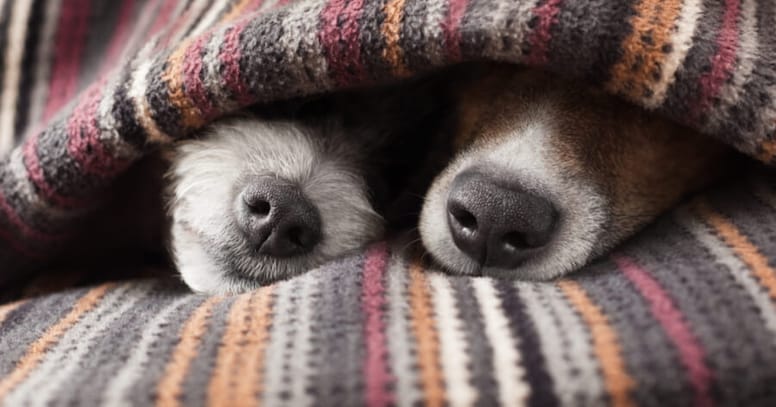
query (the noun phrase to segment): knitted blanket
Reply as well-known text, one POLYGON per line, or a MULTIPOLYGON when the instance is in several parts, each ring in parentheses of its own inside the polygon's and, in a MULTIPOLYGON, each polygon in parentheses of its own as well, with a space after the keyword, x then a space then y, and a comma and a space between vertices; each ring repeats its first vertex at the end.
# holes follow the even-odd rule
MULTIPOLYGON (((12 406, 27 404, 188 405, 494 405, 775 405, 776 397, 776 180, 770 167, 754 165, 735 180, 685 204, 613 252, 569 278, 547 284, 445 276, 386 242, 300 276, 238 297, 205 297, 191 294, 177 282, 160 278, 107 283, 37 295, 0 306, 0 403, 12 406)), ((250 104, 395 79, 468 60, 487 59, 526 64, 582 80, 721 139, 763 163, 776 162, 776 2, 751 0, 589 1, 534 0, 304 0, 288 3, 283 0, 0 0, 0 226, 0 280, 6 281, 44 270, 71 243, 81 223, 103 200, 106 187, 152 147, 185 137, 221 115, 250 104)), ((66 279, 63 274, 49 274, 37 283, 66 279)), ((30 291, 5 289, 3 298, 30 291)), ((120 265, 103 264, 106 276, 120 265)))

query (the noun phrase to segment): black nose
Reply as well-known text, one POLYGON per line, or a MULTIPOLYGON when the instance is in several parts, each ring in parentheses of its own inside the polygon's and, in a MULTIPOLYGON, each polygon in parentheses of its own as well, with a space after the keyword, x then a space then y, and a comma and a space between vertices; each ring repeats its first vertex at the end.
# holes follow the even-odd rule
POLYGON ((237 207, 237 221, 250 244, 262 255, 283 258, 309 253, 321 240, 321 222, 317 208, 308 200, 297 186, 278 178, 262 177, 253 182, 244 189, 240 195, 237 207))
POLYGON ((494 177, 475 170, 469 170, 461 173, 453 180, 447 203, 449 228, 456 246, 475 261, 486 267, 515 268, 535 254, 551 240, 555 227, 557 212, 550 201, 527 192, 515 185, 505 182, 497 183, 494 177))

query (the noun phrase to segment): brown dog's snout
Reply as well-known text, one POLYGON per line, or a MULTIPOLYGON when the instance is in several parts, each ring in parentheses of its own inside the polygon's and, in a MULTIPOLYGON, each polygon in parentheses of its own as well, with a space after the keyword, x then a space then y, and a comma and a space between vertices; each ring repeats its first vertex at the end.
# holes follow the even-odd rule
POLYGON ((452 183, 447 202, 448 226, 456 246, 464 253, 482 266, 500 268, 515 268, 540 251, 552 238, 558 216, 557 211, 550 201, 528 192, 511 182, 500 182, 492 176, 476 170, 468 170, 459 174, 452 183))

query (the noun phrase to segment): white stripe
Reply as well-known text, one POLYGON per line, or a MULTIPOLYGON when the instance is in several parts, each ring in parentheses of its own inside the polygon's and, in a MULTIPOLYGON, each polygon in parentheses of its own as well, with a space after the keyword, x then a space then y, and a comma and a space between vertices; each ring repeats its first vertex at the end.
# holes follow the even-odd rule
MULTIPOLYGON (((298 293, 298 282, 295 278, 281 283, 276 286, 276 300, 273 312, 272 333, 266 349, 265 366, 271 366, 284 367, 286 359, 290 361, 293 357, 286 345, 295 333, 296 318, 294 307, 294 298, 298 293)), ((281 393, 285 390, 284 381, 284 375, 289 374, 288 370, 283 368, 270 372, 264 376, 264 383, 261 387, 265 389, 263 397, 271 405, 283 404, 281 393)), ((296 379, 295 375, 290 377, 296 379)))
POLYGON ((20 83, 21 67, 29 18, 33 1, 12 1, 12 8, 7 35, 7 47, 5 52, 3 85, 0 106, 0 157, 5 156, 13 146, 16 136, 14 132, 14 119, 16 115, 16 106, 20 83))
POLYGON ((477 398, 477 390, 472 386, 468 365, 470 361, 468 357, 465 333, 463 323, 459 317, 460 313, 457 308, 456 303, 448 277, 444 276, 439 273, 429 273, 428 277, 433 293, 433 302, 440 341, 441 364, 449 397, 449 406, 468 406, 473 405, 477 398))
POLYGON ((553 380, 553 385, 562 405, 574 405, 589 406, 605 404, 601 397, 606 393, 600 377, 599 367, 593 356, 592 339, 584 324, 566 301, 556 285, 552 284, 518 283, 519 295, 526 307, 527 314, 542 317, 534 319, 537 334, 542 345, 540 349, 545 359, 547 368, 553 380))
POLYGON ((129 98, 133 100, 135 107, 135 118, 141 123, 143 128, 148 132, 149 140, 159 141, 169 139, 169 137, 159 129, 151 116, 147 102, 145 93, 148 87, 148 77, 155 60, 147 57, 155 43, 151 42, 146 45, 139 53, 136 59, 139 64, 132 74, 130 87, 128 91, 129 98))
POLYGON ((702 0, 685 0, 681 9, 674 34, 670 41, 673 49, 667 56, 662 65, 661 76, 658 82, 653 87, 654 94, 643 102, 647 108, 655 108, 662 104, 666 96, 668 88, 674 80, 677 70, 684 61, 689 50, 693 44, 692 38, 702 11, 702 0))
MULTIPOLYGON (((391 371, 402 373, 396 375, 396 389, 395 389, 397 405, 410 406, 420 403, 421 398, 414 355, 414 343, 410 336, 410 310, 407 298, 407 265, 400 254, 395 254, 391 260, 392 264, 388 272, 388 295, 389 301, 387 333, 391 367, 391 371)), ((391 251, 395 253, 401 252, 391 251)))
POLYGON ((225 90, 220 70, 221 64, 219 57, 220 52, 220 48, 224 41, 225 29, 220 29, 215 31, 207 44, 203 55, 204 83, 213 99, 213 105, 220 106, 226 110, 229 111, 237 108, 237 104, 232 101, 228 91, 225 90))
POLYGON ((99 138, 103 145, 111 145, 111 154, 116 157, 126 160, 132 160, 138 158, 140 154, 133 146, 125 141, 120 135, 118 125, 113 114, 115 95, 120 86, 124 86, 123 80, 123 76, 117 70, 112 81, 106 84, 105 91, 101 98, 98 106, 99 138))
POLYGON ((48 97, 50 76, 53 63, 53 48, 55 44, 54 38, 59 18, 61 4, 62 0, 47 0, 39 43, 38 51, 35 60, 34 84, 30 102, 30 111, 28 123, 32 124, 33 127, 38 124, 45 124, 40 123, 48 97))
POLYGON ((316 350, 311 342, 312 337, 311 324, 314 313, 314 308, 317 280, 314 274, 307 273, 303 276, 295 278, 300 282, 299 294, 300 298, 297 313, 296 327, 297 331, 293 344, 294 354, 290 361, 289 371, 292 378, 290 392, 291 398, 286 401, 279 399, 266 400, 271 406, 273 402, 278 401, 277 405, 302 406, 312 406, 316 400, 306 391, 309 384, 310 355, 316 350))
POLYGON ((519 339, 512 336, 509 325, 509 321, 505 315, 493 283, 493 279, 480 278, 472 280, 472 285, 484 319, 485 333, 493 350, 494 375, 499 387, 500 404, 509 406, 524 405, 530 392, 530 388, 524 380, 525 374, 518 348, 519 339))
POLYGON ((498 2, 498 11, 489 11, 489 14, 495 15, 492 21, 486 23, 492 27, 492 29, 484 31, 492 33, 485 46, 485 55, 499 61, 520 62, 524 57, 521 53, 515 51, 521 51, 520 46, 524 41, 524 35, 530 31, 529 23, 534 16, 532 11, 539 2, 536 0, 531 1, 511 2, 498 2), (504 37, 510 37, 511 48, 505 48, 506 43, 504 37), (507 23, 511 19, 512 29, 508 32, 507 23))
POLYGON ((116 374, 112 380, 107 384, 103 393, 103 404, 113 406, 132 406, 128 393, 134 383, 141 379, 150 362, 151 348, 169 329, 168 320, 186 304, 198 299, 197 297, 185 296, 176 300, 159 312, 149 323, 143 332, 140 341, 135 347, 133 352, 122 368, 116 374))
POLYGON ((719 239, 703 221, 694 216, 686 205, 675 211, 674 219, 682 226, 692 234, 694 238, 707 248, 715 258, 717 262, 725 266, 730 272, 734 278, 744 289, 752 299, 767 329, 773 334, 774 342, 776 344, 776 306, 766 290, 762 287, 753 275, 751 271, 736 255, 729 246, 719 239))
POLYGON ((107 330, 114 321, 132 307, 141 295, 149 291, 150 285, 125 284, 118 287, 107 294, 95 309, 85 315, 63 335, 59 342, 46 353, 42 361, 26 380, 13 391, 4 401, 8 405, 45 406, 57 398, 57 391, 77 370, 81 361, 93 348, 93 341, 108 333, 107 330))
POLYGON ((201 34, 205 31, 211 28, 217 21, 219 15, 228 4, 228 0, 221 0, 215 2, 210 8, 208 12, 203 17, 196 26, 191 32, 191 36, 197 36, 201 34))

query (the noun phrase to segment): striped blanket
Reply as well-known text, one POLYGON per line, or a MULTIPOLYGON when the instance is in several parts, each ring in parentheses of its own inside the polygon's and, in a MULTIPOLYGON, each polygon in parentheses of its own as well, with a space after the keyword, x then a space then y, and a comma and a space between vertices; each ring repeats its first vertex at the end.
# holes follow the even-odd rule
MULTIPOLYGON (((734 180, 682 206, 615 251, 570 278, 550 283, 521 283, 440 275, 386 242, 293 279, 235 297, 203 297, 189 293, 178 282, 157 278, 89 284, 40 294, 41 286, 70 281, 64 273, 49 273, 26 289, 2 290, 1 298, 26 297, 0 306, 0 403, 4 405, 375 405, 644 405, 776 405, 776 174, 765 165, 753 165, 734 180)), ((485 59, 522 63, 587 82, 723 140, 762 163, 776 162, 776 2, 751 0, 625 0, 621 1, 491 0, 3 0, 0 9, 0 281, 17 280, 43 270, 75 241, 75 232, 120 174, 154 147, 185 137, 219 116, 246 105, 406 77, 462 61, 485 59)), ((104 264, 105 276, 122 265, 104 264)))

